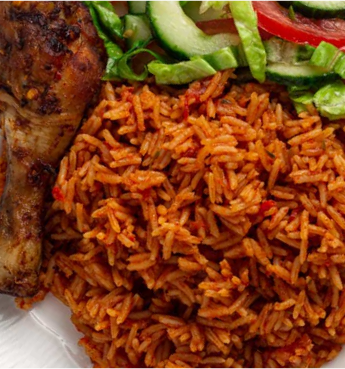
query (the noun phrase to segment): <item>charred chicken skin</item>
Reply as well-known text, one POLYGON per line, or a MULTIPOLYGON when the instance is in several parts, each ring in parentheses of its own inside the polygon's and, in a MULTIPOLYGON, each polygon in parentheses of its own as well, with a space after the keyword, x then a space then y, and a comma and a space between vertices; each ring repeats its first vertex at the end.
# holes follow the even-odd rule
POLYGON ((99 42, 87 9, 81 2, 0 2, 0 120, 6 144, 7 164, 6 183, 0 206, 0 292, 18 296, 31 296, 37 291, 42 249, 42 213, 45 194, 49 179, 71 141, 83 117, 86 108, 98 90, 103 67, 99 42))

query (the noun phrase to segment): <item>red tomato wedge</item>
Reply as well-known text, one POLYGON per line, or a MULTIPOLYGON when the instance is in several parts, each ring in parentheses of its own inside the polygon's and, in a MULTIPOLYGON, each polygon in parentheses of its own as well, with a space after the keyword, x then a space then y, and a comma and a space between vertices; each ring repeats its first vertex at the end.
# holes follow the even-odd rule
POLYGON ((196 22, 196 24, 200 29, 206 33, 211 35, 221 33, 237 33, 237 31, 236 27, 232 18, 228 18, 224 19, 219 19, 206 21, 202 21, 196 22))
MULTIPOLYGON (((196 23, 196 24, 200 29, 206 33, 211 35, 221 33, 238 33, 233 19, 231 18, 225 18, 223 19, 218 19, 206 21, 201 21, 196 23)), ((264 30, 260 28, 260 34, 262 39, 265 40, 273 36, 270 34, 264 30)))
POLYGON ((294 20, 290 19, 288 14, 288 10, 279 5, 277 2, 271 1, 253 1, 253 6, 257 13, 259 27, 264 30, 285 40, 301 44, 307 43, 315 47, 319 45, 322 40, 330 43, 339 48, 345 47, 345 21, 341 19, 325 19, 315 20, 307 18, 297 13, 296 12, 294 20))

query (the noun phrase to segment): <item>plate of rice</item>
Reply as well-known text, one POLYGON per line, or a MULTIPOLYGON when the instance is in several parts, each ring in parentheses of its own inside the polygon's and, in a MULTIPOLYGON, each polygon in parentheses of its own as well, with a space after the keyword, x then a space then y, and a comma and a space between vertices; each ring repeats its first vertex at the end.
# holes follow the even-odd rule
MULTIPOLYGON (((320 74, 292 76, 282 66, 267 65, 268 78, 262 82, 248 52, 247 56, 253 77, 248 79, 238 68, 220 68, 204 78, 193 78, 192 83, 158 83, 153 72, 143 78, 103 78, 99 95, 89 107, 72 143, 61 161, 45 205, 44 220, 43 257, 39 278, 39 290, 34 296, 13 298, 0 294, 0 367, 48 367, 247 368, 343 367, 345 358, 342 347, 345 342, 345 132, 343 112, 336 116, 333 107, 341 109, 343 103, 331 104, 324 96, 341 96, 343 85, 339 75, 330 90, 292 89, 290 80, 319 81, 320 74)), ((4 139, 0 152, 0 197, 5 187, 7 163, 4 139)), ((237 23, 238 7, 231 5, 239 35, 244 36, 237 23)), ((303 71, 320 71, 320 65, 306 66, 303 60, 303 71)), ((178 63, 201 62, 192 57, 187 61, 166 65, 187 65, 178 63)), ((154 62, 157 68, 169 68, 159 60, 154 62)), ((333 70, 321 77, 336 78, 333 70)), ((88 5, 93 16, 97 5, 88 5)), ((255 5, 261 24, 260 5, 255 5)), ((290 70, 299 71, 300 65, 294 65, 290 70)))

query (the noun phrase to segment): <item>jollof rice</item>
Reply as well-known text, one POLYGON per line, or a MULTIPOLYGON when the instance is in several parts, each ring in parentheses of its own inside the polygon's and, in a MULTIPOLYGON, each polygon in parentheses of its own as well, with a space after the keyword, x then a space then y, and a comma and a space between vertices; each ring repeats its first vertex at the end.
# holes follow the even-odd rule
POLYGON ((237 83, 232 71, 228 70, 209 79, 193 83, 186 91, 158 87, 151 82, 121 86, 106 83, 103 88, 102 99, 82 127, 68 154, 63 158, 53 192, 55 200, 48 211, 46 226, 45 255, 41 277, 42 289, 34 299, 19 299, 18 304, 25 309, 50 291, 73 310, 72 321, 85 336, 80 341, 96 367, 318 367, 337 356, 345 339, 345 180, 345 151, 341 138, 344 132, 341 122, 322 121, 313 107, 297 116, 283 88, 273 84, 237 83))

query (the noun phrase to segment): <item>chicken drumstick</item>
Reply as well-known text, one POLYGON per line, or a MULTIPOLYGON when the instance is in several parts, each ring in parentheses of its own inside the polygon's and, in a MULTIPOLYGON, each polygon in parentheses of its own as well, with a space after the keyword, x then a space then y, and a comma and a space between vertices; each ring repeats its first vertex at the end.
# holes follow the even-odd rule
POLYGON ((16 2, 0 2, 0 120, 6 142, 8 166, 6 184, 0 205, 0 293, 6 293, 18 296, 29 296, 34 294, 38 287, 38 276, 41 260, 42 232, 42 223, 41 218, 46 187, 52 170, 58 163, 72 139, 81 121, 86 107, 98 89, 103 67, 101 59, 102 51, 88 11, 81 2, 16 2))

